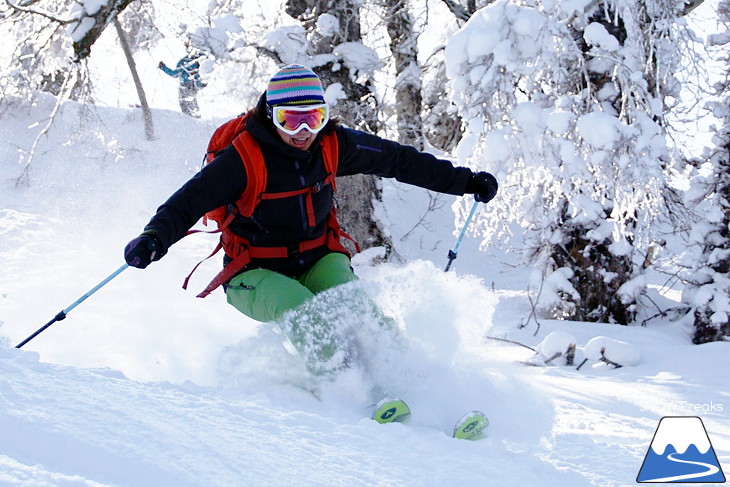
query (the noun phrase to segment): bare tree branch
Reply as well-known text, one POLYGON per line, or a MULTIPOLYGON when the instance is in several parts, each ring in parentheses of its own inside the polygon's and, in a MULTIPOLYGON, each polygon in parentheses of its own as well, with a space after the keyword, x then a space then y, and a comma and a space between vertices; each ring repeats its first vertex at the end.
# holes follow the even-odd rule
POLYGON ((443 2, 456 17, 460 20, 464 21, 464 22, 468 21, 472 14, 464 7, 454 0, 442 0, 443 2))
POLYGON ((530 350, 534 352, 536 351, 535 348, 529 346, 520 342, 513 340, 499 337, 491 336, 485 336, 484 338, 489 340, 498 341, 511 344, 517 345, 530 350))
POLYGON ((33 15, 37 15, 48 19, 52 21, 63 25, 67 25, 72 23, 76 21, 76 19, 62 19, 50 13, 14 4, 9 0, 5 0, 8 5, 14 10, 18 12, 28 13, 33 15))
POLYGON ((685 1, 685 4, 683 9, 680 15, 683 16, 687 15, 695 9, 705 1, 703 0, 687 0, 689 1, 685 1))
POLYGON ((35 138, 25 164, 15 183, 16 187, 25 186, 29 186, 30 169, 33 162, 36 151, 41 138, 48 133, 57 115, 62 104, 66 98, 65 92, 71 89, 75 83, 76 79, 73 72, 70 77, 65 77, 61 89, 61 94, 56 98, 56 102, 46 125, 38 134, 35 138))

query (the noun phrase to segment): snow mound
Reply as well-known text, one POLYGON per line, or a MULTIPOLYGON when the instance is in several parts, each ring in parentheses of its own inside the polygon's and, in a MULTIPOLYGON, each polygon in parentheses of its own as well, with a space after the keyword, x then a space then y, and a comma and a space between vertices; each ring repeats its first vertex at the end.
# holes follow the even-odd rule
POLYGON ((612 364, 616 364, 622 366, 636 366, 640 361, 640 354, 636 347, 624 341, 617 340, 603 336, 597 336, 588 341, 583 349, 584 356, 589 360, 600 361, 607 361, 612 364))

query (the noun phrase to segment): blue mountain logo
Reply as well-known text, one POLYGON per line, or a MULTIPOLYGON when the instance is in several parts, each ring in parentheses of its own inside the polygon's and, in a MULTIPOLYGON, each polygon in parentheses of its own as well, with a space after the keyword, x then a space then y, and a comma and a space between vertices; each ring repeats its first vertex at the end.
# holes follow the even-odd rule
POLYGON ((708 436, 702 420, 698 417, 664 417, 660 421, 637 478, 637 483, 672 483, 676 482, 691 483, 724 483, 726 479, 708 436))

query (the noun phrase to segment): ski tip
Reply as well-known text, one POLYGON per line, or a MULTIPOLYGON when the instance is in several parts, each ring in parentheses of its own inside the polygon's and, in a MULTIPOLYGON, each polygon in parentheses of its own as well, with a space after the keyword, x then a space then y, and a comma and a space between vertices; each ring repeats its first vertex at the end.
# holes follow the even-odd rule
POLYGON ((484 429, 488 427, 489 422, 485 414, 480 411, 471 411, 458 420, 454 428, 453 437, 457 439, 476 440, 485 438, 484 429))
POLYGON ((377 403, 373 408, 372 419, 381 424, 395 422, 403 422, 409 418, 411 413, 410 409, 404 401, 398 398, 392 397, 388 397, 377 403))

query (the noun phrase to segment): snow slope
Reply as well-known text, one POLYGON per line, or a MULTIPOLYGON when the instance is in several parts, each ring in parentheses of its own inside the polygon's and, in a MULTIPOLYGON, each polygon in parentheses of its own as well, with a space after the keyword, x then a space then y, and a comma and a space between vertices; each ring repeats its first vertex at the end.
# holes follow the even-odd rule
MULTIPOLYGON (((398 325, 400 346, 382 340, 364 353, 376 360, 355 367, 319 387, 319 399, 301 388, 302 367, 284 348, 274 326, 253 322, 229 307, 220 291, 202 301, 193 296, 218 269, 218 258, 201 266, 186 293, 179 285, 195 263, 209 253, 216 237, 198 234, 182 241, 161 261, 142 271, 130 268, 19 351, 12 348, 122 264, 122 246, 138 233, 160 203, 195 171, 215 121, 195 121, 174 112, 155 110, 156 142, 145 141, 139 112, 99 107, 89 114, 70 102, 38 145, 28 187, 15 187, 23 151, 30 148, 50 109, 49 99, 31 107, 21 104, 0 119, 0 263, 0 486, 404 486, 489 485, 632 486, 661 417, 673 415, 701 416, 725 474, 730 463, 730 390, 726 375, 716 372, 728 364, 729 343, 691 346, 686 325, 663 317, 642 328, 540 320, 527 322, 531 307, 525 291, 529 273, 510 252, 479 253, 477 239, 467 238, 450 273, 441 271, 454 240, 452 197, 442 197, 440 209, 426 212, 430 197, 423 191, 386 182, 384 214, 404 262, 370 267, 367 253, 355 260, 362 287, 398 325), (525 348, 486 337, 507 338, 535 347, 553 330, 571 334, 577 343, 576 364, 532 367, 522 364, 534 355, 525 348), (640 354, 636 365, 615 369, 593 359, 577 371, 586 344, 597 335, 628 343, 640 354), (367 418, 377 389, 399 395, 408 401, 414 413, 410 424, 379 425, 367 418), (491 420, 487 439, 475 443, 450 438, 453 421, 472 409, 482 409, 491 420)), ((661 304, 673 296, 667 292, 653 297, 661 304)))

